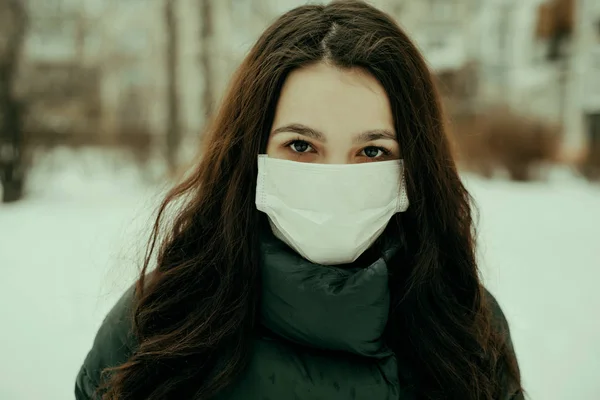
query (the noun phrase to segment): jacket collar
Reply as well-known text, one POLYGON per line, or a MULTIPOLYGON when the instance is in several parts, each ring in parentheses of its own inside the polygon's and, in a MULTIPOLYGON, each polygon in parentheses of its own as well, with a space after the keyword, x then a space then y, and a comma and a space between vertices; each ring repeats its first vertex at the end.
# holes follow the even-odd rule
POLYGON ((361 268, 355 264, 346 266, 325 266, 309 262, 274 237, 265 235, 261 242, 262 303, 261 308, 261 324, 275 334, 292 342, 314 348, 346 352, 369 357, 381 358, 389 356, 392 352, 384 345, 382 337, 387 322, 390 305, 387 261, 397 249, 391 245, 374 261, 361 268))

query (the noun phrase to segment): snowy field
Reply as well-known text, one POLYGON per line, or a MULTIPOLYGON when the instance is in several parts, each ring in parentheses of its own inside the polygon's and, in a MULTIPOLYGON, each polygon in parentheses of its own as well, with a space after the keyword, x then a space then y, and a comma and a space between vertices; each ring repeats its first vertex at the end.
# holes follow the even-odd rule
MULTIPOLYGON (((121 164, 99 173, 94 162, 80 162, 68 169, 43 164, 33 175, 28 199, 15 205, 0 205, 0 345, 0 400, 59 400, 73 398, 74 379, 103 316, 135 276, 139 262, 141 245, 153 211, 160 197, 158 188, 141 185, 135 171, 121 164)), ((561 170, 548 183, 518 184, 501 181, 485 181, 472 177, 465 178, 480 208, 479 234, 481 265, 487 286, 497 296, 509 320, 526 387, 532 400, 600 400, 600 202, 600 187, 594 187, 561 170)))

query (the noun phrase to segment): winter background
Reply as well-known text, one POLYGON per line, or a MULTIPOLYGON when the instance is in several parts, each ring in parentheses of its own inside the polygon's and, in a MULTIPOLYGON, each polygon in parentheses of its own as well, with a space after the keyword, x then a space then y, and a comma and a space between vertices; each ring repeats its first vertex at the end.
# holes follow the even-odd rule
MULTIPOLYGON (((74 380, 104 316, 136 276, 154 213, 172 179, 164 179, 165 159, 153 154, 142 170, 127 151, 60 146, 35 153, 27 178, 24 198, 0 208, 0 400, 73 399, 74 380)), ((478 228, 478 254, 484 283, 499 301, 509 321, 525 387, 531 400, 600 400, 600 184, 587 181, 572 165, 550 167, 547 180, 517 183, 500 176, 488 180, 467 172, 462 175, 479 209, 478 228)), ((379 0, 382 5, 400 15, 436 3, 437 16, 428 24, 415 17, 405 19, 433 69, 457 66, 476 53, 487 86, 508 88, 506 101, 516 106, 531 106, 530 111, 551 119, 562 109, 567 126, 565 146, 572 154, 582 149, 581 124, 576 116, 592 106, 587 88, 600 81, 600 70, 587 70, 589 35, 582 29, 574 36, 565 88, 556 86, 555 68, 541 63, 535 54, 545 45, 528 43, 523 37, 532 29, 534 15, 542 0, 432 0, 379 0), (463 7, 468 13, 440 24, 452 9, 447 4, 463 7), (562 104, 557 92, 569 100, 562 104)), ((199 33, 190 17, 198 5, 205 6, 210 0, 184 0, 109 2, 90 0, 29 0, 30 7, 44 9, 35 18, 45 18, 48 4, 62 4, 65 10, 83 4, 102 31, 98 38, 91 35, 87 48, 71 52, 74 42, 64 41, 73 33, 58 32, 53 40, 49 31, 32 32, 48 41, 32 41, 26 45, 26 57, 57 61, 78 57, 87 65, 109 54, 141 52, 135 61, 104 62, 103 112, 112 117, 102 121, 102 129, 109 132, 117 126, 113 113, 125 106, 115 96, 119 88, 153 88, 145 93, 149 129, 161 132, 166 116, 164 54, 155 50, 164 44, 163 36, 153 33, 160 29, 165 3, 176 3, 181 17, 179 62, 182 130, 181 159, 189 159, 186 149, 195 148, 197 131, 203 122, 197 110, 210 82, 194 66, 198 57, 195 48, 199 33)), ((212 1, 217 22, 212 43, 214 92, 219 94, 235 62, 264 26, 265 19, 250 10, 255 6, 274 15, 303 1, 244 0, 212 1), (227 58, 219 51, 228 46, 227 58)), ((600 12, 591 12, 592 0, 579 0, 580 16, 600 19, 600 12)))

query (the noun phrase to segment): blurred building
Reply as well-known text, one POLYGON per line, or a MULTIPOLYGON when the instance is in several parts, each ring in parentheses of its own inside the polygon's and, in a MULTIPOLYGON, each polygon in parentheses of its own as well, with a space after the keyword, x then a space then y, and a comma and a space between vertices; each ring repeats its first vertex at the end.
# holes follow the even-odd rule
POLYGON ((159 2, 120 1, 122 2, 106 2, 97 17, 101 27, 99 32, 101 44, 100 48, 101 58, 99 62, 102 73, 103 133, 117 140, 120 135, 135 132, 157 133, 163 124, 165 111, 163 105, 166 85, 164 47, 164 22, 159 2))
MULTIPOLYGON (((30 25, 24 55, 19 90, 29 105, 29 126, 34 138, 42 137, 42 141, 56 141, 65 143, 100 144, 155 140, 159 145, 166 130, 166 102, 167 80, 166 71, 165 2, 157 0, 139 1, 126 0, 117 2, 97 0, 28 0, 30 25), (155 139, 140 139, 148 135, 155 139)), ((198 132, 202 118, 202 108, 199 102, 203 78, 198 61, 200 29, 198 8, 193 0, 177 0, 178 62, 179 66, 182 128, 184 132, 198 132)))
POLYGON ((381 0, 375 4, 381 3, 381 7, 389 12, 410 35, 424 54, 433 71, 439 72, 459 70, 466 64, 475 57, 477 48, 473 33, 474 23, 479 7, 479 2, 471 0, 430 0, 424 1, 404 0, 400 1, 390 0, 381 0))
POLYGON ((422 52, 431 69, 438 79, 438 85, 445 100, 447 109, 451 114, 462 113, 473 113, 481 104, 479 97, 479 87, 480 81, 478 64, 480 60, 479 37, 477 30, 479 29, 478 20, 480 13, 481 2, 472 0, 431 0, 423 1, 405 0, 401 2, 387 0, 388 5, 383 5, 397 20, 413 39, 422 52))
POLYGON ((96 126, 101 122, 100 114, 101 106, 100 91, 101 75, 95 57, 98 49, 93 47, 93 38, 97 37, 92 20, 87 19, 84 2, 73 0, 29 0, 27 3, 28 27, 19 76, 16 86, 17 90, 25 105, 26 115, 24 128, 29 141, 51 144, 70 140, 74 137, 83 138, 87 141, 94 141, 97 136, 96 126))
POLYGON ((486 0, 486 5, 481 7, 481 24, 479 31, 483 41, 481 49, 481 74, 483 97, 487 101, 503 101, 521 114, 528 115, 559 126, 563 135, 563 155, 568 159, 578 158, 590 145, 588 127, 595 117, 589 117, 590 111, 600 107, 599 96, 595 92, 600 93, 600 68, 594 67, 599 41, 600 2, 593 0, 486 0))
MULTIPOLYGON (((165 5, 165 0, 108 2, 101 13, 102 37, 102 55, 101 67, 103 74, 102 93, 104 107, 104 129, 108 135, 118 135, 123 131, 134 127, 145 130, 154 135, 164 136, 167 125, 167 51, 165 5)), ((179 117, 184 141, 195 141, 207 118, 207 109, 214 109, 224 92, 231 75, 271 16, 267 3, 243 0, 216 1, 212 0, 176 0, 175 5, 177 44, 177 86, 179 117)))

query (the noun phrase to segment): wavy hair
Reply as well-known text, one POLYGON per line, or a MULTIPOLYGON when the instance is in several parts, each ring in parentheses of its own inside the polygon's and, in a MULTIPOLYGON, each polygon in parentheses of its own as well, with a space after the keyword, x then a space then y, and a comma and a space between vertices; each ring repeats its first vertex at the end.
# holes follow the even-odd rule
POLYGON ((385 89, 389 98, 406 168, 407 191, 412 204, 408 211, 397 215, 391 228, 400 240, 402 250, 390 264, 390 286, 393 302, 385 335, 387 343, 409 367, 411 378, 400 376, 401 381, 412 384, 421 399, 497 400, 508 380, 520 390, 518 368, 505 333, 494 324, 491 305, 480 282, 474 251, 474 234, 470 196, 460 180, 447 139, 440 101, 427 65, 411 40, 388 15, 361 1, 335 1, 327 5, 307 5, 288 11, 265 30, 236 72, 222 104, 205 135, 200 158, 193 172, 169 193, 159 211, 136 292, 133 330, 140 344, 126 363, 111 370, 103 399, 153 399, 176 398, 209 399, 234 382, 248 364, 254 332, 259 320, 260 280, 259 227, 265 227, 265 216, 259 213, 254 204, 258 154, 265 150, 281 88, 291 70, 322 61, 343 69, 362 68, 372 74, 385 89), (154 257, 158 266, 146 280, 146 274, 154 257), (171 206, 175 206, 175 216, 166 218, 171 206))

